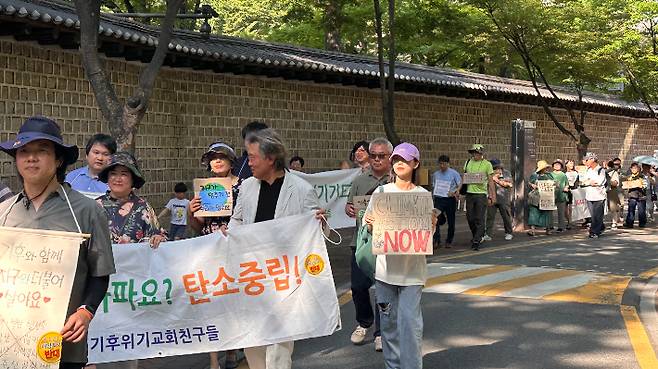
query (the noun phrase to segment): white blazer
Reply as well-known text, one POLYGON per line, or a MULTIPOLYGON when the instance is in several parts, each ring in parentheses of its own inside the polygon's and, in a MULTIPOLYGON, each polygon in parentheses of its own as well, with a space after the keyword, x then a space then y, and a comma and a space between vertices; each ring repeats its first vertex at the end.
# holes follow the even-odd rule
MULTIPOLYGON (((276 207, 274 218, 280 218, 304 213, 319 209, 319 205, 317 195, 312 186, 308 182, 297 176, 286 171, 276 207)), ((254 223, 257 210, 261 180, 251 177, 242 182, 239 191, 238 201, 235 205, 234 211, 228 226, 229 229, 236 226, 254 223)))

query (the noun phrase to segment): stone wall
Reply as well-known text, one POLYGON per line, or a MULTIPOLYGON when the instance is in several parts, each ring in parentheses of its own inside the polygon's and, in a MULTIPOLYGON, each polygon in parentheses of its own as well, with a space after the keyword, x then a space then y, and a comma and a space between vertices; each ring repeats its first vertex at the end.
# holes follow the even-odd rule
MULTIPOLYGON (((264 120, 282 134, 290 149, 290 154, 304 156, 309 172, 335 168, 341 160, 346 159, 354 142, 383 135, 378 90, 249 76, 239 76, 165 67, 160 74, 148 112, 140 127, 137 142, 137 155, 148 181, 141 191, 155 207, 162 207, 177 181, 191 182, 192 178, 205 175, 199 161, 206 145, 216 140, 224 140, 241 151, 240 128, 250 120, 264 120)), ((489 157, 498 157, 508 164, 510 156, 511 120, 518 118, 537 121, 538 158, 547 160, 576 157, 575 145, 558 131, 539 107, 415 94, 399 93, 396 103, 397 130, 402 139, 418 144, 425 165, 434 170, 438 154, 448 154, 456 166, 462 166, 467 156, 466 150, 474 142, 484 143, 489 157)), ((41 114, 54 118, 62 125, 66 142, 74 142, 82 148, 88 137, 97 132, 108 132, 108 126, 102 121, 89 85, 85 79, 78 53, 0 37, 0 140, 10 139, 27 116, 41 114)), ((653 121, 593 113, 587 113, 586 130, 593 141, 589 148, 605 158, 619 156, 626 159, 658 149, 656 125, 653 121)), ((136 84, 141 65, 112 58, 106 63, 118 93, 123 97, 128 96, 136 84)), ((16 190, 20 188, 10 156, 0 154, 0 179, 16 190)), ((566 112, 557 111, 557 115, 566 121, 566 112)))

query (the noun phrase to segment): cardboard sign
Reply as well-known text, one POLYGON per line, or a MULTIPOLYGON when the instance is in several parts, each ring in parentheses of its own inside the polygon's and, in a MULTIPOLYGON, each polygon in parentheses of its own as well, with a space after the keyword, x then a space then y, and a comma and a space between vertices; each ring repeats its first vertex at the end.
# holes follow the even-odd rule
POLYGON ((641 179, 635 179, 637 180, 622 181, 622 189, 642 188, 644 187, 644 181, 641 179))
POLYGON ((485 174, 483 173, 464 173, 463 176, 463 184, 484 184, 485 182, 485 174))
POLYGON ((555 182, 552 180, 538 180, 536 184, 537 184, 540 196, 539 209, 542 210, 556 210, 557 208, 555 204, 555 182))
POLYGON ((578 178, 578 172, 574 171, 570 171, 572 172, 566 172, 565 174, 567 177, 569 186, 571 187, 575 186, 575 184, 578 178))
POLYGON ((208 178, 206 179, 194 179, 193 183, 195 195, 200 197, 201 201, 201 209, 195 213, 195 216, 204 217, 212 217, 216 216, 223 217, 232 215, 233 204, 232 183, 231 178, 208 178))
POLYGON ((575 170, 577 171, 580 176, 586 176, 588 167, 584 165, 581 166, 575 166, 575 170))
POLYGON ((451 185, 451 181, 437 180, 434 183, 433 195, 439 197, 447 197, 449 196, 451 185))
POLYGON ((371 210, 375 221, 373 227, 372 250, 374 255, 429 255, 433 254, 432 239, 433 234, 432 221, 433 202, 431 192, 405 192, 403 193, 376 193, 372 195, 371 204, 371 210))
POLYGON ((58 368, 62 352, 62 337, 59 333, 63 326, 67 317, 67 310, 76 269, 80 245, 84 238, 83 234, 55 231, 0 227, 0 369, 20 369, 24 368, 43 369, 54 369, 58 368))
POLYGON ((372 196, 368 195, 366 196, 354 196, 353 199, 353 205, 356 213, 357 213, 361 210, 365 210, 367 207, 371 197, 372 196))

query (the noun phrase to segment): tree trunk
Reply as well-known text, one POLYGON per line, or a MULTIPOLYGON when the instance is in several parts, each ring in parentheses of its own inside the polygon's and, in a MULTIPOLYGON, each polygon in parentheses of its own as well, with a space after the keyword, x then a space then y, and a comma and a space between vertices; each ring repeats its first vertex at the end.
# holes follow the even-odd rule
POLYGON ((324 16, 325 38, 325 50, 340 52, 342 50, 341 32, 343 12, 343 0, 327 0, 324 5, 324 16))
POLYGON ((166 16, 163 20, 157 47, 151 61, 141 72, 137 88, 133 96, 127 99, 125 103, 121 103, 112 84, 106 73, 98 52, 98 31, 100 20, 100 0, 74 0, 76 9, 80 22, 80 31, 81 37, 80 52, 85 72, 93 90, 100 110, 103 117, 109 124, 111 133, 117 142, 119 150, 134 152, 137 129, 146 112, 157 74, 163 63, 168 50, 168 45, 172 36, 172 32, 176 16, 184 0, 167 0, 166 16))
MULTIPOLYGON (((391 93, 387 94, 387 90, 386 86, 387 80, 385 69, 382 23, 382 14, 379 0, 374 0, 375 20, 375 25, 377 37, 379 71, 380 77, 380 88, 383 114, 382 115, 383 123, 385 132, 388 139, 393 145, 399 144, 400 140, 395 130, 394 125, 390 117, 389 110, 391 93)), ((393 74, 388 76, 388 80, 394 79, 394 66, 392 67, 393 74)), ((389 74, 391 70, 389 64, 389 74)), ((394 88, 394 84, 390 87, 394 88)))

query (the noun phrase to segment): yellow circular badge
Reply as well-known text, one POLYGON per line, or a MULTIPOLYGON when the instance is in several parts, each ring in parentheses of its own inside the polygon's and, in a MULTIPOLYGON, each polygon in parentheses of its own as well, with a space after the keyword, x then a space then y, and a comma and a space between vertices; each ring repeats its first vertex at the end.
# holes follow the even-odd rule
POLYGON ((317 275, 321 273, 324 269, 325 263, 321 256, 314 254, 309 254, 306 258, 304 263, 306 271, 312 275, 317 275))
POLYGON ((41 360, 47 363, 52 364, 59 362, 61 358, 62 348, 62 336, 57 332, 48 332, 40 337, 37 343, 37 354, 41 360))

